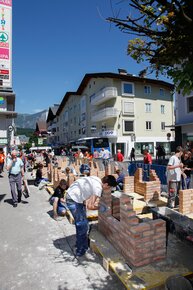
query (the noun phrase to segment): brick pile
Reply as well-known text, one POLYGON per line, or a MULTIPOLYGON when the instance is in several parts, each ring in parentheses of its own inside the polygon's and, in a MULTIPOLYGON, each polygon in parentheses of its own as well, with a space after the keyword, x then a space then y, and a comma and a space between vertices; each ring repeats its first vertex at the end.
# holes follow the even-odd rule
POLYGON ((100 207, 98 221, 98 226, 99 230, 112 244, 125 258, 129 265, 135 266, 137 267, 146 265, 165 258, 166 256, 166 228, 165 221, 160 219, 154 220, 150 220, 142 222, 138 219, 135 212, 132 206, 130 197, 124 194, 120 197, 120 201, 116 200, 113 203, 111 194, 104 194, 100 200, 100 207), (120 206, 120 209, 117 207, 120 206))
POLYGON ((188 189, 184 190, 180 190, 179 193, 179 212, 183 214, 189 214, 193 213, 193 189, 188 189))

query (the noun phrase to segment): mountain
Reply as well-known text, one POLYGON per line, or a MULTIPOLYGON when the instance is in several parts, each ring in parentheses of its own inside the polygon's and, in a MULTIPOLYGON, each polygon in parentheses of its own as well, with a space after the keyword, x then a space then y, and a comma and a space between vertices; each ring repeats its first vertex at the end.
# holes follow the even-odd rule
POLYGON ((33 114, 18 114, 15 120, 15 124, 17 128, 24 128, 35 129, 36 127, 36 123, 41 120, 45 120, 44 121, 48 118, 47 117, 48 110, 43 110, 43 111, 33 114))

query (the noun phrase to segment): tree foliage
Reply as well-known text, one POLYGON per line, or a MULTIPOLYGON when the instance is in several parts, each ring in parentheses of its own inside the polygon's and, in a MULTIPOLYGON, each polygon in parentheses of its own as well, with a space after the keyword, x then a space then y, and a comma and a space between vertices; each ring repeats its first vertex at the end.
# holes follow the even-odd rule
MULTIPOLYGON (((183 94, 188 94, 193 88, 193 0, 156 0, 128 0, 128 10, 126 15, 106 18, 107 20, 116 25, 122 32, 127 33, 133 38, 129 40, 127 52, 134 59, 139 63, 144 61, 148 61, 150 65, 147 69, 151 72, 155 71, 158 76, 161 73, 171 77, 178 90, 182 90, 183 94)), ((120 1, 118 5, 122 4, 126 1, 120 1)))

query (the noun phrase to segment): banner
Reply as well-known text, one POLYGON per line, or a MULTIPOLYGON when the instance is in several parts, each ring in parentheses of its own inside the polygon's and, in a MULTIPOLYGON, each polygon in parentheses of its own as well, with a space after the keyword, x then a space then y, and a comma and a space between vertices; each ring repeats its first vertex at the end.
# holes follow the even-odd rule
POLYGON ((3 87, 12 87, 12 0, 0 0, 0 79, 3 83, 3 87))

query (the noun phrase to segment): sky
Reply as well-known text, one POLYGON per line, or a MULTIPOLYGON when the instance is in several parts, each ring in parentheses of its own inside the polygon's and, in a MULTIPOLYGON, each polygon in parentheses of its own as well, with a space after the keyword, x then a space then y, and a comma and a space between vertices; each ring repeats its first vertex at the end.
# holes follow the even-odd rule
POLYGON ((16 94, 16 112, 32 114, 47 109, 55 104, 60 104, 67 91, 76 91, 85 74, 89 73, 106 72, 118 73, 119 68, 126 69, 128 73, 134 74, 138 75, 139 71, 145 68, 146 64, 137 64, 132 58, 127 55, 127 48, 129 35, 122 32, 112 24, 107 22, 106 18, 116 15, 121 10, 126 9, 126 1, 109 0, 18 0, 13 0, 13 37, 12 41, 13 49, 12 63, 13 73, 13 89, 16 94))

